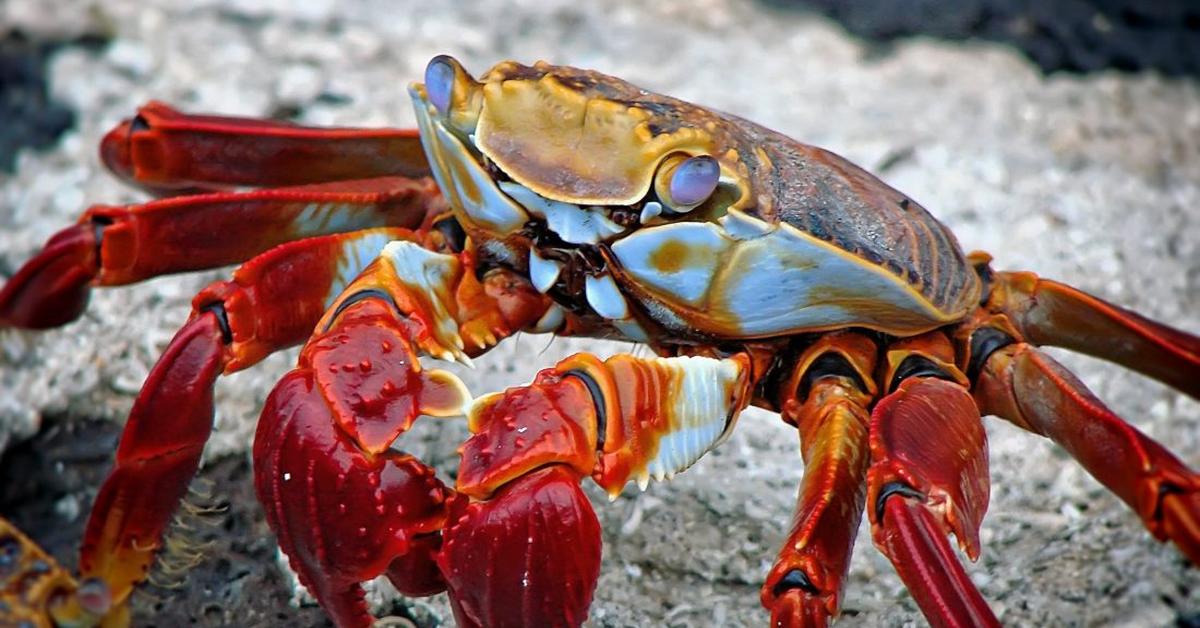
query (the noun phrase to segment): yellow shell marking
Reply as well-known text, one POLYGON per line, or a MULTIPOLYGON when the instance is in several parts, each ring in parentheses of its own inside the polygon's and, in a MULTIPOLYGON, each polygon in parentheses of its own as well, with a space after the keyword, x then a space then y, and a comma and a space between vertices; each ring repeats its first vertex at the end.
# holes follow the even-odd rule
POLYGON ((546 198, 577 204, 630 205, 646 195, 659 162, 671 153, 710 154, 715 149, 710 135, 701 129, 684 127, 669 133, 652 134, 647 111, 638 107, 599 98, 591 98, 549 74, 534 80, 524 78, 490 81, 483 86, 484 102, 475 133, 476 147, 514 180, 546 198))

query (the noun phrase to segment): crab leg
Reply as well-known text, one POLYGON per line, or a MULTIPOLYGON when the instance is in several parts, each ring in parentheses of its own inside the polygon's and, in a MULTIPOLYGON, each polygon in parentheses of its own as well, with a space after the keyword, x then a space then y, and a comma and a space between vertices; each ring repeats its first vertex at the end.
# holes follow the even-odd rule
POLYGON ((1031 272, 1001 272, 993 274, 994 287, 986 308, 992 311, 1007 314, 1022 336, 1032 344, 1060 346, 1121 364, 1167 384, 1200 400, 1200 338, 1156 322, 1061 283, 1040 278, 1031 272))
POLYGON ((418 228, 445 207, 437 188, 430 179, 413 180, 400 177, 385 177, 238 193, 216 193, 159 200, 144 204, 121 206, 95 206, 87 210, 76 224, 51 237, 43 251, 15 273, 0 291, 0 326, 35 328, 55 327, 76 319, 86 306, 92 285, 122 285, 165 274, 211 268, 245 261, 282 243, 307 237, 378 227, 418 228))
POLYGON ((173 194, 189 190, 223 188, 235 186, 271 187, 384 176, 424 177, 430 173, 416 130, 341 128, 315 128, 255 118, 185 114, 157 101, 141 106, 135 117, 124 121, 106 135, 100 146, 101 159, 115 174, 154 193, 173 194))
POLYGON ((299 364, 273 390, 260 421, 253 448, 256 490, 281 547, 300 579, 338 626, 364 626, 370 623, 359 583, 386 572, 400 590, 411 595, 431 594, 446 588, 435 561, 443 529, 459 498, 434 477, 433 471, 419 460, 391 450, 393 443, 420 415, 461 416, 469 396, 460 380, 445 371, 423 369, 418 355, 466 361, 505 337, 536 322, 549 307, 549 301, 522 278, 502 269, 476 279, 469 251, 455 256, 433 253, 408 241, 387 245, 375 260, 336 300, 301 353, 299 364))
POLYGON ((1161 541, 1172 540, 1193 563, 1200 564, 1200 475, 1190 469, 1163 447, 1114 414, 1065 368, 1029 344, 1015 342, 992 353, 981 372, 975 388, 975 397, 982 411, 1002 417, 1021 427, 1054 440, 1074 457, 1098 480, 1124 501, 1139 515, 1150 532, 1161 541))
POLYGON ((93 626, 108 611, 110 603, 107 587, 98 581, 76 582, 68 571, 57 564, 54 559, 10 522, 0 516, 0 625, 27 628, 51 628, 55 619, 62 618, 62 610, 70 610, 73 615, 93 626), (57 617, 51 613, 59 610, 57 617))
POLYGON ((114 605, 120 610, 134 585, 144 579, 161 543, 162 535, 198 466, 203 448, 211 432, 213 413, 212 387, 218 375, 249 367, 276 350, 299 343, 312 329, 331 299, 358 269, 390 240, 416 237, 404 229, 379 229, 303 240, 280 246, 237 269, 231 281, 217 282, 196 295, 192 318, 180 329, 149 374, 127 420, 116 455, 115 466, 96 497, 85 534, 79 562, 83 576, 99 579, 110 587, 114 605))
POLYGON ((871 467, 868 473, 868 502, 874 543, 888 557, 932 626, 967 626, 1000 625, 958 560, 944 535, 952 532, 969 558, 975 561, 980 551, 978 530, 987 506, 989 494, 986 437, 976 405, 964 385, 965 377, 946 360, 950 355, 947 341, 937 333, 895 343, 888 353, 888 379, 895 388, 873 408, 870 427, 871 467))
POLYGON ((824 337, 803 354, 793 377, 786 383, 782 417, 799 428, 806 465, 793 526, 775 564, 768 575, 761 592, 762 603, 771 613, 771 626, 781 627, 824 626, 838 613, 841 593, 863 508, 869 455, 867 431, 870 416, 866 408, 876 393, 872 378, 876 351, 874 343, 859 334, 837 334, 824 337))

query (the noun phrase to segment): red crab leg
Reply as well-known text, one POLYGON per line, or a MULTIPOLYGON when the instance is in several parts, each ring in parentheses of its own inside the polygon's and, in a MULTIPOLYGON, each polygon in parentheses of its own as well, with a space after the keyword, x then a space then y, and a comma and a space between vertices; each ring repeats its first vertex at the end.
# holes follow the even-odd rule
POLYGON ((103 138, 100 149, 101 159, 117 175, 153 192, 170 194, 194 188, 207 189, 241 186, 269 187, 396 175, 419 178, 430 173, 416 130, 341 128, 315 128, 255 118, 184 114, 160 102, 150 102, 138 110, 136 117, 122 122, 103 138))
POLYGON ((1191 470, 1167 450, 1113 413, 1067 370, 1042 352, 1025 343, 1016 343, 996 350, 988 360, 977 381, 974 394, 983 412, 998 415, 1024 428, 1052 439, 1070 453, 1098 480, 1129 505, 1141 518, 1153 535, 1161 541, 1171 539, 1193 563, 1200 565, 1200 475, 1191 470))
POLYGON ((269 523, 300 579, 338 626, 365 626, 371 624, 359 583, 385 572, 407 594, 430 594, 446 587, 434 562, 441 540, 439 533, 457 499, 422 462, 391 450, 393 443, 421 415, 460 416, 469 397, 460 381, 445 371, 425 370, 417 359, 420 354, 465 360, 486 350, 498 340, 536 322, 549 306, 549 301, 522 278, 499 269, 476 280, 469 251, 457 256, 433 253, 410 243, 395 243, 384 248, 378 258, 337 299, 301 353, 298 366, 274 389, 262 415, 254 443, 255 483, 269 523))
POLYGON ((144 204, 121 206, 92 206, 75 225, 56 234, 47 243, 45 249, 16 272, 0 290, 0 326, 43 328, 59 326, 77 318, 86 306, 92 285, 122 285, 165 274, 211 268, 242 262, 284 242, 319 235, 387 226, 415 229, 446 207, 435 185, 428 179, 412 180, 401 177, 376 178, 238 193, 215 193, 160 200, 144 204))
POLYGON ((79 563, 84 576, 98 578, 110 587, 114 604, 120 609, 133 586, 144 579, 161 541, 162 535, 199 464, 201 453, 211 431, 213 418, 212 387, 218 375, 248 367, 275 350, 299 343, 312 329, 335 293, 346 283, 345 273, 355 273, 354 260, 372 257, 389 240, 416 237, 404 229, 382 229, 308 239, 279 246, 237 269, 231 281, 214 283, 196 296, 192 317, 175 336, 147 378, 127 420, 116 455, 114 467, 97 496, 87 525, 79 563))
POLYGON ((462 461, 456 487, 472 501, 443 533, 445 541, 439 563, 446 577, 456 618, 462 626, 579 626, 585 619, 599 572, 600 538, 596 517, 578 482, 589 474, 613 496, 631 479, 666 478, 690 465, 729 432, 751 389, 749 358, 741 354, 724 360, 690 357, 643 359, 620 354, 603 362, 587 354, 577 354, 540 373, 531 384, 476 399, 469 416, 473 436, 461 447, 462 461))
POLYGON ((826 335, 803 355, 794 376, 784 386, 783 418, 799 428, 806 465, 792 528, 762 588, 761 601, 771 613, 771 625, 780 628, 827 625, 829 618, 837 615, 842 589, 863 509, 869 456, 867 426, 870 418, 866 408, 876 392, 872 379, 876 350, 873 342, 857 334, 826 335))
POLYGON ((1200 337, 1174 329, 1061 283, 1040 278, 1030 272, 1000 272, 994 274, 993 292, 986 306, 990 311, 1007 314, 1023 337, 1033 344, 1059 346, 1119 363, 1165 383, 1200 400, 1200 337))
POLYGON ((895 344, 889 352, 888 381, 899 380, 893 392, 882 398, 873 409, 870 429, 871 467, 868 473, 868 501, 875 545, 890 559, 929 622, 935 626, 999 626, 998 621, 958 561, 945 536, 952 532, 969 558, 977 559, 979 550, 978 530, 987 506, 989 494, 986 437, 976 405, 962 382, 964 378, 947 360, 950 356, 944 336, 933 334, 895 344))

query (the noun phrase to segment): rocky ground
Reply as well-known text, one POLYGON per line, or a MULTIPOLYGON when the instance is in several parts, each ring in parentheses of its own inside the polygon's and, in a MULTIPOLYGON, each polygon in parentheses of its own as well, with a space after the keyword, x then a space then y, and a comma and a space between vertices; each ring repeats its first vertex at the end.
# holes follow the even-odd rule
MULTIPOLYGON (((1189 331, 1200 331, 1200 84, 1148 74, 1044 77, 1019 54, 994 45, 905 40, 880 53, 821 19, 743 1, 583 2, 519 0, 473 3, 208 0, 187 3, 164 0, 10 0, 0 5, 0 25, 61 42, 87 35, 111 40, 107 47, 65 47, 48 59, 52 96, 76 112, 77 126, 49 151, 18 153, 13 174, 0 174, 0 276, 8 275, 90 202, 131 202, 141 198, 102 173, 94 149, 103 132, 147 99, 162 99, 188 110, 283 116, 319 124, 408 125, 413 121, 404 89, 435 53, 450 53, 478 73, 499 59, 548 60, 600 69, 654 89, 745 116, 851 158, 923 203, 955 230, 965 249, 989 249, 1000 268, 1028 268, 1066 281, 1189 331)), ((593 491, 605 530, 605 564, 591 617, 592 625, 762 625, 757 591, 788 526, 800 469, 794 433, 767 413, 749 412, 728 443, 673 482, 626 493, 612 505, 593 491)), ((1195 625, 1200 622, 1200 571, 1187 567, 1177 552, 1152 541, 1132 514, 1053 446, 990 419, 993 505, 983 527, 984 554, 969 570, 1003 622, 1010 625, 1195 625)), ((83 319, 63 329, 36 334, 0 330, 0 448, 11 448, 1 465, 0 513, 13 518, 67 560, 121 421, 156 355, 186 316, 191 296, 221 271, 98 292, 83 319)), ((251 490, 247 451, 255 417, 271 385, 295 359, 291 352, 218 383, 217 429, 203 474, 210 504, 224 507, 199 534, 212 544, 202 563, 172 588, 155 588, 139 598, 138 622, 148 625, 322 625, 319 611, 286 607, 290 593, 251 490)), ((1200 404, 1141 377, 1088 359, 1057 353, 1116 409, 1195 466, 1200 466, 1200 404)), ((841 625, 894 626, 923 623, 889 564, 873 550, 864 528, 847 588, 841 625)), ((606 354, 629 347, 522 335, 461 376, 476 394, 528 381, 537 368, 583 348, 606 354)), ((425 425, 404 443, 450 473, 462 427, 425 425)), ((444 599, 380 603, 379 609, 425 625, 449 622, 444 599)))

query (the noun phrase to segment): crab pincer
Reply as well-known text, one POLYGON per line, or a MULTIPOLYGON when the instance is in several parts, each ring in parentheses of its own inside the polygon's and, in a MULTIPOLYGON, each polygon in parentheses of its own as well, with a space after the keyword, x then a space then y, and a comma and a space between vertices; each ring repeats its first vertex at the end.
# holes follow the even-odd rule
POLYGON ((978 412, 968 392, 960 384, 933 377, 914 377, 902 381, 895 391, 879 401, 872 413, 870 436, 872 465, 868 473, 868 502, 875 544, 890 559, 928 620, 935 626, 999 626, 998 621, 950 548, 945 535, 952 532, 969 558, 977 559, 980 549, 978 531, 987 506, 989 491, 986 438, 978 412))

